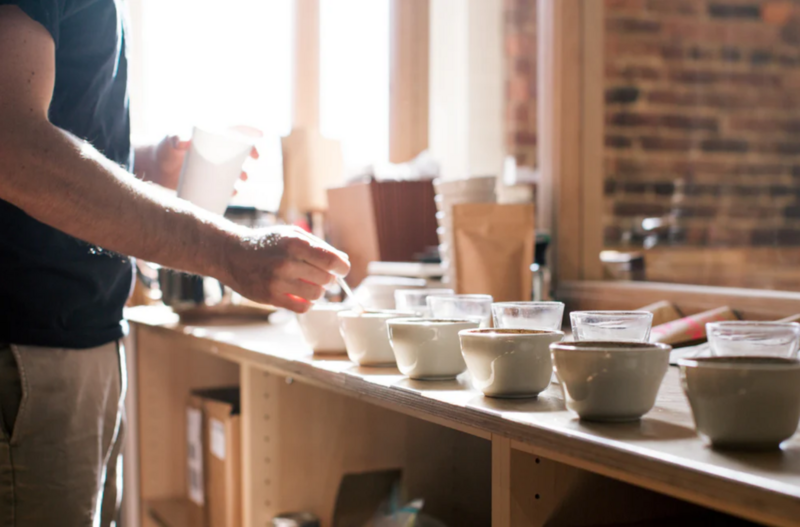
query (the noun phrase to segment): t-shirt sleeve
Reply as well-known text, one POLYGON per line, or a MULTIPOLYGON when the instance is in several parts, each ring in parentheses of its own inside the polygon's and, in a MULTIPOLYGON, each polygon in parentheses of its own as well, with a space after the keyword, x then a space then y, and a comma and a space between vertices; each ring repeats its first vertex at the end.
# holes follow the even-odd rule
POLYGON ((44 26, 51 35, 54 41, 56 47, 58 47, 59 37, 59 27, 63 10, 64 0, 0 0, 0 5, 16 5, 32 19, 44 26))

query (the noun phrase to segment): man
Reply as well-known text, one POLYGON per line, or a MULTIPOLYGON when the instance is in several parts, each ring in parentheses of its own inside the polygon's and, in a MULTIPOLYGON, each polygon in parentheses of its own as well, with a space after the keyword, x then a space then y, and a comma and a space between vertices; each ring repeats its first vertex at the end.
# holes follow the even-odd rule
MULTIPOLYGON (((323 295, 323 287, 350 270, 346 255, 288 228, 260 231, 242 228, 157 190, 125 170, 132 167, 127 100, 127 43, 124 0, 0 0, 0 526, 111 526, 118 503, 116 462, 122 435, 121 411, 125 388, 124 367, 117 342, 123 335, 122 308, 131 288, 131 255, 189 272, 215 277, 251 299, 302 312, 323 295)), ((165 142, 141 153, 138 165, 150 180, 174 183, 186 144, 165 142)))

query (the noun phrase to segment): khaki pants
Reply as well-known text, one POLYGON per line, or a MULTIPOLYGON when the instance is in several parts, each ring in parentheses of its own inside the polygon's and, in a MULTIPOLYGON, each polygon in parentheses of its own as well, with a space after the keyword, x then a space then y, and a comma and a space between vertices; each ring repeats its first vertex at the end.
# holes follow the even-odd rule
POLYGON ((0 344, 0 527, 104 527, 114 525, 121 496, 122 467, 121 452, 124 417, 125 371, 124 350, 115 342, 97 348, 78 350, 0 344))

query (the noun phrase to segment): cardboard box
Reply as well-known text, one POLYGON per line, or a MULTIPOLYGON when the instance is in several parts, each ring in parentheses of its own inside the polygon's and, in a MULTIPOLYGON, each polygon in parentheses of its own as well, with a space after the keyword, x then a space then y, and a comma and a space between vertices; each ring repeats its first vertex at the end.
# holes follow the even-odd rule
POLYGON ((415 181, 393 181, 358 183, 342 187, 327 189, 328 209, 326 221, 331 244, 349 254, 352 267, 346 281, 355 288, 366 276, 368 264, 373 261, 398 262, 415 261, 415 256, 438 244, 436 212, 433 186, 431 180, 415 181))
POLYGON ((187 407, 186 422, 187 488, 187 495, 189 503, 188 514, 189 525, 200 527, 208 527, 205 519, 206 513, 206 501, 204 467, 204 449, 203 444, 204 430, 202 398, 194 395, 190 397, 187 407))
POLYGON ((241 428, 240 417, 239 388, 235 387, 195 391, 191 397, 187 411, 187 434, 188 496, 191 503, 191 525, 206 527, 240 527, 242 522, 241 428), (198 418, 201 422, 198 434, 198 418), (198 460, 198 448, 201 453, 198 460))

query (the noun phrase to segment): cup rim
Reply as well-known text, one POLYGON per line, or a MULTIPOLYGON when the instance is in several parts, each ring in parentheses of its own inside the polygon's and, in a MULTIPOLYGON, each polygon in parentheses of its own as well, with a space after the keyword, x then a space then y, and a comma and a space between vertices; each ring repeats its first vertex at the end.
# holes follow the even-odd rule
POLYGON ((455 291, 448 288, 401 288, 394 291, 395 295, 398 293, 407 293, 411 292, 418 293, 427 293, 426 297, 427 296, 455 296, 455 292, 451 293, 447 293, 447 291, 455 291), (436 293, 430 293, 432 292, 438 292, 436 293))
POLYGON ((459 336, 465 336, 488 339, 501 338, 520 338, 547 335, 564 337, 565 333, 559 330, 518 329, 516 328, 476 328, 474 329, 466 329, 459 332, 459 336))
POLYGON ((751 321, 739 320, 729 321, 716 321, 706 323, 707 329, 726 328, 744 328, 748 327, 759 328, 770 328, 793 329, 798 333, 800 333, 800 323, 796 322, 761 321, 751 321))
POLYGON ((566 305, 562 302, 556 301, 511 301, 509 302, 493 302, 492 307, 523 307, 546 306, 562 306, 566 305))
POLYGON ((412 312, 405 312, 394 310, 367 310, 363 312, 353 309, 343 310, 338 312, 338 316, 344 318, 373 318, 377 319, 382 318, 414 318, 416 315, 412 312))
POLYGON ((353 310, 353 306, 349 305, 339 302, 323 302, 321 303, 314 303, 310 310, 302 314, 306 314, 313 311, 335 311, 339 312, 342 311, 353 310))
POLYGON ((427 297, 428 299, 439 298, 455 298, 459 300, 471 301, 488 300, 491 302, 493 298, 491 295, 483 294, 451 294, 449 295, 430 295, 427 297))
POLYGON ((397 325, 420 326, 424 325, 439 326, 445 326, 468 325, 476 327, 480 323, 463 319, 455 319, 432 317, 407 317, 405 318, 396 318, 390 319, 387 323, 394 326, 397 325))
POLYGON ((574 315, 610 316, 643 316, 652 318, 653 314, 652 312, 639 310, 590 310, 588 311, 574 311, 570 312, 570 318, 574 315))
POLYGON ((741 370, 777 371, 796 370, 800 370, 800 359, 794 359, 770 356, 713 356, 709 357, 686 358, 678 360, 678 365, 682 370, 686 368, 697 369, 741 370))
POLYGON ((588 352, 595 353, 599 352, 612 353, 640 353, 658 351, 665 352, 669 352, 673 349, 671 345, 662 343, 645 342, 625 341, 620 340, 614 341, 606 341, 589 340, 585 341, 564 341, 550 344, 551 351, 581 352, 588 352))

